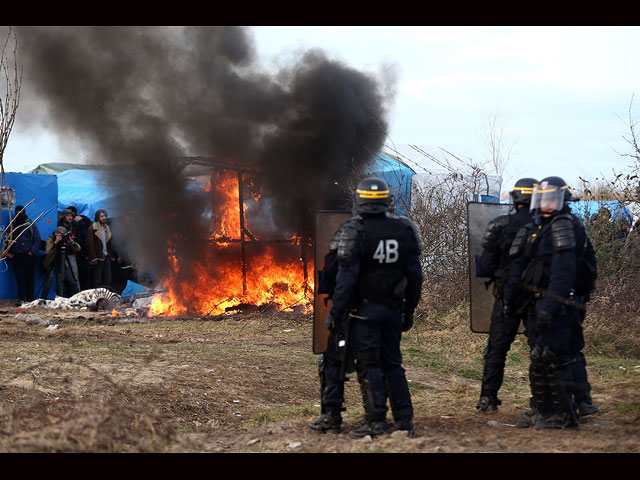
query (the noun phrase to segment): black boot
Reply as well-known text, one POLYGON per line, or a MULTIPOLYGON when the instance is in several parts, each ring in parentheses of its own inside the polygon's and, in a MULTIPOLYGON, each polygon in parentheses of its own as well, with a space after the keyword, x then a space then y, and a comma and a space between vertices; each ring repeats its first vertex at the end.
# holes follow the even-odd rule
POLYGON ((316 419, 309 424, 309 428, 314 431, 321 433, 333 433, 337 434, 341 432, 341 428, 342 418, 339 411, 329 411, 325 413, 322 413, 320 417, 316 419))
POLYGON ((500 404, 501 406, 501 402, 496 396, 488 395, 481 396, 476 408, 481 411, 497 411, 500 404))
POLYGON ((535 424, 538 418, 537 413, 535 409, 530 409, 532 410, 525 411, 523 415, 516 424, 516 428, 528 428, 535 424))
POLYGON ((390 433, 391 428, 392 426, 385 420, 380 421, 375 421, 371 422, 365 421, 362 426, 356 429, 349 432, 349 436, 352 438, 357 439, 363 438, 367 436, 373 437, 390 433))
POLYGON ((536 421, 538 416, 536 408, 536 403, 533 396, 530 399, 530 410, 525 411, 523 415, 520 420, 516 423, 516 428, 528 428, 534 425, 536 421))
POLYGON ((553 413, 544 417, 540 416, 535 420, 535 429, 564 429, 579 430, 579 425, 572 413, 568 412, 566 413, 553 413))
POLYGON ((415 430, 413 422, 411 417, 407 417, 396 421, 395 424, 396 429, 402 431, 407 431, 407 437, 411 438, 415 437, 415 430))
POLYGON ((591 397, 588 393, 587 395, 579 399, 577 397, 576 399, 578 414, 581 417, 597 413, 600 411, 597 406, 593 405, 591 397))

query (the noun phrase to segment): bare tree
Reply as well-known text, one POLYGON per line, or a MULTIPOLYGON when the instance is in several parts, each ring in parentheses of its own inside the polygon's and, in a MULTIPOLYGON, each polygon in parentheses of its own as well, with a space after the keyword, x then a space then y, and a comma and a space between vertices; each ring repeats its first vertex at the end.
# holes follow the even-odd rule
POLYGON ((2 185, 4 188, 4 170, 3 157, 14 122, 19 103, 22 78, 22 68, 18 68, 17 57, 17 40, 14 31, 10 28, 2 49, 0 53, 0 68, 4 78, 5 87, 4 98, 0 92, 0 169, 2 176, 2 185))
POLYGON ((503 179, 503 185, 506 179, 504 178, 505 172, 512 160, 512 154, 516 141, 509 141, 505 135, 505 126, 506 122, 503 116, 497 112, 490 112, 485 119, 485 127, 483 139, 489 157, 487 163, 493 171, 503 179))
POLYGON ((7 36, 0 53, 0 69, 4 86, 4 95, 0 90, 0 210, 8 208, 10 221, 6 228, 8 232, 0 249, 0 260, 4 259, 8 251, 25 229, 17 237, 13 238, 13 233, 18 226, 13 224, 12 212, 15 202, 15 191, 6 184, 4 165, 4 154, 15 119, 19 103, 22 80, 22 68, 18 68, 17 57, 17 41, 15 33, 10 27, 7 36))

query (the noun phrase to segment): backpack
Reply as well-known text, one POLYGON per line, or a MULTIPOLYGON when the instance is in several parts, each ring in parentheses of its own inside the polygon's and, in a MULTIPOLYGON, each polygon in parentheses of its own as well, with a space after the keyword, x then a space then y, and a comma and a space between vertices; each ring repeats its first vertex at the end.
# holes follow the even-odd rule
POLYGON ((592 293, 596 286, 597 274, 597 264, 594 247, 590 239, 587 234, 583 248, 583 254, 581 260, 578 265, 577 272, 577 280, 575 290, 576 295, 581 296, 586 296, 592 293))

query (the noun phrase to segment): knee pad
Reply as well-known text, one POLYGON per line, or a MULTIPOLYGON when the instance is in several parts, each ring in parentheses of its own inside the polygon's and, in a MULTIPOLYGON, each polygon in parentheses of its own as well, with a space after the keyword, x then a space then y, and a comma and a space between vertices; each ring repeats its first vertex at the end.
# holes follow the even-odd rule
POLYGON ((554 352, 548 347, 544 347, 541 356, 542 363, 547 367, 555 368, 557 365, 557 358, 554 352))
POLYGON ((543 349, 539 345, 535 345, 531 351, 530 355, 531 367, 535 369, 542 367, 543 363, 543 349))
POLYGON ((356 364, 358 371, 369 368, 374 367, 380 367, 380 357, 379 352, 371 350, 356 352, 354 356, 356 364))

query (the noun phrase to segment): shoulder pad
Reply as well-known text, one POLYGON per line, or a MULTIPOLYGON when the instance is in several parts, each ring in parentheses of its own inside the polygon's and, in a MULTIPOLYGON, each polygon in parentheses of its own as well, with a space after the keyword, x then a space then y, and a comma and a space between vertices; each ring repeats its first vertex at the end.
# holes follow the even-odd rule
POLYGON ((329 251, 336 251, 338 247, 338 243, 339 241, 340 235, 344 227, 344 223, 343 223, 337 229, 329 243, 329 251))
POLYGON ((509 224, 510 219, 510 215, 502 215, 490 221, 483 237, 482 243, 482 247, 488 249, 495 249, 498 245, 499 239, 501 231, 509 224))
POLYGON ((401 222, 409 228, 414 238, 414 240, 418 249, 419 256, 422 252, 422 243, 419 231, 417 226, 412 220, 405 216, 396 216, 401 222))
POLYGON ((528 233, 534 224, 529 223, 521 227, 514 238, 509 250, 509 257, 513 258, 519 256, 524 250, 525 245, 527 240, 528 233))
POLYGON ((576 236, 573 223, 570 218, 560 217, 553 221, 551 226, 552 244, 554 251, 560 251, 570 249, 576 247, 576 236))
POLYGON ((352 218, 343 224, 338 237, 337 256, 339 264, 346 265, 350 264, 357 259, 359 252, 359 232, 364 228, 360 218, 352 218))

